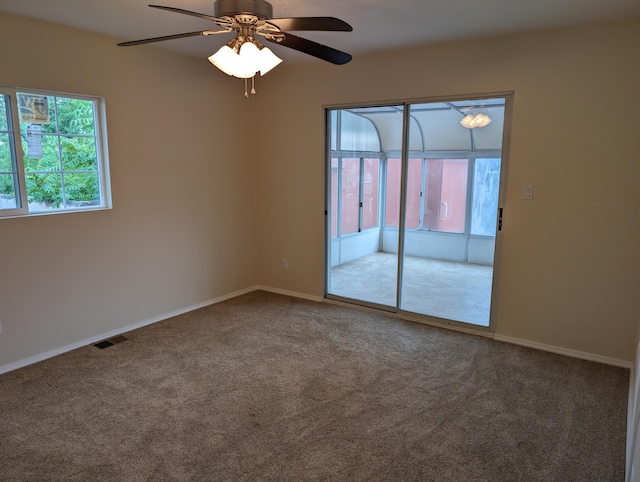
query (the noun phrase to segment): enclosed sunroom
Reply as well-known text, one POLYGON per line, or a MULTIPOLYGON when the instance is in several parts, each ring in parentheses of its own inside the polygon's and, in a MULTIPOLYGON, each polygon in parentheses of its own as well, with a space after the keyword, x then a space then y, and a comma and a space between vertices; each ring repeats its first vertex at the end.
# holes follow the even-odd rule
POLYGON ((509 112, 511 97, 506 95, 483 98, 443 100, 389 105, 327 108, 327 244, 326 297, 450 324, 464 323, 490 329, 497 242, 501 219, 501 188, 504 189, 506 169, 505 142, 505 113, 509 112))

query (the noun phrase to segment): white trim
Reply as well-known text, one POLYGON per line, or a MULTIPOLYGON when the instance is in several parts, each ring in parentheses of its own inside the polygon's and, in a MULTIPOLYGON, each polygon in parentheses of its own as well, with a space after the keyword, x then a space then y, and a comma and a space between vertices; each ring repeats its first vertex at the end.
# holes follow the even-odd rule
MULTIPOLYGON (((255 285, 216 298, 132 324, 97 336, 92 337, 12 363, 0 365, 0 375, 94 343, 170 318, 259 290, 307 300, 317 302, 323 302, 371 312, 383 313, 396 318, 480 336, 491 337, 491 333, 469 330, 455 326, 441 324, 421 319, 414 319, 397 313, 387 312, 312 295, 260 285, 255 285)), ((630 369, 633 367, 633 362, 588 353, 502 335, 494 334, 493 338, 498 341, 519 345, 563 355, 630 369)))
POLYGON ((256 285, 253 290, 260 290, 283 295, 299 298, 316 302, 322 302, 326 301, 323 297, 285 290, 280 289, 261 285, 256 285))
MULTIPOLYGON (((418 317, 412 317, 402 313, 396 313, 350 303, 338 300, 323 298, 262 286, 257 286, 258 289, 275 293, 297 297, 315 301, 319 301, 362 311, 374 313, 382 313, 394 318, 426 325, 455 331, 487 338, 493 338, 494 340, 528 347, 540 350, 580 359, 597 362, 629 369, 633 368, 633 362, 570 349, 517 338, 492 333, 488 331, 475 330, 456 325, 445 324, 418 317)), ((640 384, 638 390, 640 393, 640 384)))
POLYGON ((629 369, 633 367, 633 362, 584 352, 541 343, 503 335, 495 334, 494 339, 498 341, 524 346, 571 357, 581 359, 597 362, 629 369))
POLYGON ((0 374, 6 373, 53 357, 70 351, 79 348, 128 332, 148 325, 211 305, 255 291, 257 287, 250 287, 184 308, 171 312, 167 313, 120 328, 67 345, 53 350, 20 360, 20 361, 0 366, 0 374))

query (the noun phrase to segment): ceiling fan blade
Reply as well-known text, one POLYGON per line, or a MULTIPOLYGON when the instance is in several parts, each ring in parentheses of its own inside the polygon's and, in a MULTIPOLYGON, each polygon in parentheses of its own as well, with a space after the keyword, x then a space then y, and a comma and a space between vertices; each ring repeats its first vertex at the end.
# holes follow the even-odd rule
POLYGON ((342 20, 332 17, 294 17, 292 18, 284 18, 268 19, 267 22, 276 26, 282 30, 307 31, 342 31, 349 32, 354 29, 347 23, 342 20))
POLYGON ((160 9, 183 14, 197 17, 209 20, 216 22, 221 19, 208 15, 177 8, 165 6, 155 5, 149 5, 149 7, 160 9))
POLYGON ((291 48, 337 65, 342 65, 347 63, 353 59, 351 55, 313 41, 296 36, 286 32, 284 32, 284 39, 280 41, 273 40, 266 37, 264 38, 271 42, 291 48))
POLYGON ((117 46, 131 46, 162 41, 180 38, 190 37, 194 36, 203 35, 205 31, 199 31, 197 32, 192 32, 172 35, 131 41, 118 43, 117 46))

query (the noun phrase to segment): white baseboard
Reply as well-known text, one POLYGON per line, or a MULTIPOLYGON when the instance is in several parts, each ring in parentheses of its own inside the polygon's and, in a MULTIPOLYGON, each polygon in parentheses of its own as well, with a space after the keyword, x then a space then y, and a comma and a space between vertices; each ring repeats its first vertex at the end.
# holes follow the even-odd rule
POLYGON ((633 362, 589 353, 560 347, 527 340, 496 334, 495 333, 494 339, 498 341, 524 346, 558 354, 586 360, 593 361, 624 368, 631 369, 633 365, 633 362))
POLYGON ((6 373, 56 356, 84 346, 90 345, 103 340, 170 318, 230 299, 256 290, 256 287, 250 287, 190 306, 171 312, 167 313, 120 328, 58 348, 8 364, 0 366, 0 374, 6 373))
MULTIPOLYGON (((89 338, 52 350, 8 364, 0 365, 0 374, 6 373, 91 344, 164 320, 176 316, 208 306, 258 290, 284 295, 316 302, 330 301, 322 297, 260 285, 250 287, 171 312, 167 313, 89 338)), ((495 334, 493 337, 495 340, 529 347, 572 357, 630 369, 633 364, 632 362, 559 347, 512 337, 495 334)), ((491 336, 490 334, 480 333, 470 330, 458 329, 458 331, 468 331, 473 334, 484 336, 491 336)), ((388 313, 392 316, 401 317, 396 314, 388 313)), ((439 327, 452 328, 438 324, 439 327)))
MULTIPOLYGON (((444 325, 440 323, 432 322, 419 318, 413 318, 401 314, 389 312, 389 316, 442 328, 466 333, 478 336, 493 338, 498 341, 515 344, 558 354, 624 368, 631 369, 633 365, 633 362, 560 347, 503 335, 493 334, 487 331, 468 329, 454 325, 444 325)), ((316 296, 300 293, 265 286, 257 285, 256 289, 313 301, 330 303, 364 311, 376 312, 380 312, 380 310, 316 296)))
POLYGON ((303 293, 295 292, 261 285, 257 285, 254 290, 260 290, 269 292, 293 297, 308 300, 318 302, 322 302, 326 300, 323 297, 311 295, 303 293))

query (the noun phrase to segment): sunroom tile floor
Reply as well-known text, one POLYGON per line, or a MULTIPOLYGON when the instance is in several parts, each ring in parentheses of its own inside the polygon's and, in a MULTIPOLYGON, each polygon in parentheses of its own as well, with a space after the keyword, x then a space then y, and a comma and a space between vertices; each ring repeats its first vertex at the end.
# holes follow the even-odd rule
MULTIPOLYGON (((488 326, 490 309, 493 268, 489 266, 405 256, 401 310, 445 319, 469 323, 482 326, 488 326)), ((397 254, 379 252, 337 266, 331 269, 329 294, 394 307, 396 302, 397 254)))

